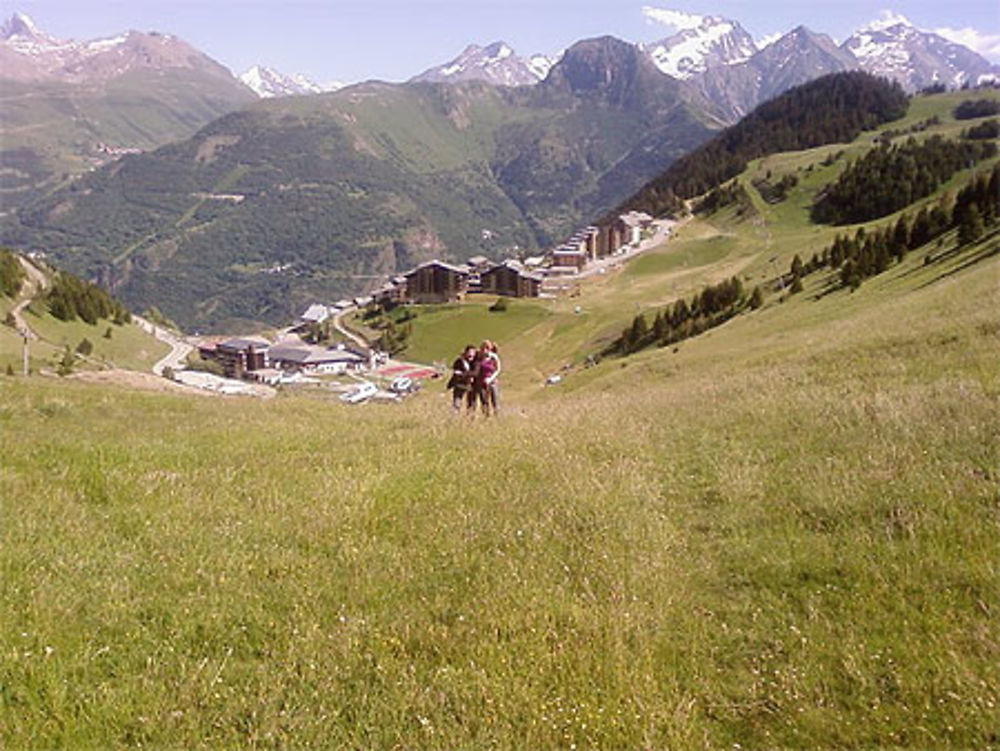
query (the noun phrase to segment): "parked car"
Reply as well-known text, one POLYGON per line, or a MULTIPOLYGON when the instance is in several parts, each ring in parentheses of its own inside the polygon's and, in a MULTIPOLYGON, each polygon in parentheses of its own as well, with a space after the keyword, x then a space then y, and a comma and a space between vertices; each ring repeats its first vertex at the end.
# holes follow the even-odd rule
POLYGON ((373 384, 369 382, 362 382, 358 387, 351 391, 341 395, 340 400, 349 404, 357 404, 365 401, 373 397, 377 392, 377 387, 373 384))
POLYGON ((396 393, 401 394, 410 392, 413 388, 414 384, 411 378, 404 376, 400 376, 393 380, 390 386, 390 390, 396 393))

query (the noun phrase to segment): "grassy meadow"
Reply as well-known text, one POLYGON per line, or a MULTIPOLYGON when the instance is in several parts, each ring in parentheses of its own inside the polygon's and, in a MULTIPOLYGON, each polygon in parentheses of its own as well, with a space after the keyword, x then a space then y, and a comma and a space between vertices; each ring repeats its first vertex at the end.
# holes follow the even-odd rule
POLYGON ((998 464, 1000 263, 995 256, 969 267, 904 269, 839 295, 836 317, 806 314, 837 296, 774 302, 672 352, 658 349, 582 372, 559 390, 513 390, 501 421, 454 419, 443 394, 432 390, 406 405, 350 409, 318 398, 284 397, 266 403, 133 393, 44 379, 0 379, 0 655, 0 745, 7 747, 323 747, 400 748, 987 747, 997 744, 1000 473, 998 464))

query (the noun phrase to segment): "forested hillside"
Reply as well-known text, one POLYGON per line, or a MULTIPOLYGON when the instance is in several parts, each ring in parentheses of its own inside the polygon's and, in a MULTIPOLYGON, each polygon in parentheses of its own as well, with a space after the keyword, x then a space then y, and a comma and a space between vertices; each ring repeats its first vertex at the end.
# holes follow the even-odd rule
POLYGON ((936 136, 919 142, 912 137, 900 145, 885 145, 873 150, 847 168, 835 183, 825 190, 813 208, 812 214, 814 221, 840 224, 863 222, 890 214, 932 193, 956 172, 997 155, 997 146, 993 141, 976 142, 948 140, 936 136))
POLYGON ((907 98, 900 86, 861 72, 846 72, 829 75, 795 88, 760 106, 745 118, 673 164, 661 175, 646 185, 620 207, 660 214, 676 211, 682 206, 682 201, 703 194, 741 172, 750 160, 769 154, 805 149, 831 143, 851 141, 862 131, 903 116, 907 108, 907 98))
POLYGON ((20 290, 25 275, 23 270, 14 253, 7 249, 0 248, 0 294, 9 298, 15 297, 20 290))

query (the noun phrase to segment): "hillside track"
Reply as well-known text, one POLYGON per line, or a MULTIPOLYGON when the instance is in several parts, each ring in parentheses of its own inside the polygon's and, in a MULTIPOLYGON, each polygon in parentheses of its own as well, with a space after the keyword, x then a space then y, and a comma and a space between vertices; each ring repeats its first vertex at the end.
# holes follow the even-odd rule
POLYGON ((181 370, 184 366, 184 362, 189 354, 194 350, 194 346, 185 339, 160 326, 155 325, 150 321, 139 316, 132 315, 138 326, 157 339, 171 346, 171 351, 152 366, 152 372, 160 377, 168 367, 174 370, 181 370))
POLYGON ((19 254, 18 258, 28 278, 25 286, 23 299, 19 301, 11 311, 17 329, 20 335, 29 340, 39 340, 38 336, 27 323, 22 314, 25 308, 33 302, 36 298, 47 286, 47 279, 44 273, 36 266, 19 254))

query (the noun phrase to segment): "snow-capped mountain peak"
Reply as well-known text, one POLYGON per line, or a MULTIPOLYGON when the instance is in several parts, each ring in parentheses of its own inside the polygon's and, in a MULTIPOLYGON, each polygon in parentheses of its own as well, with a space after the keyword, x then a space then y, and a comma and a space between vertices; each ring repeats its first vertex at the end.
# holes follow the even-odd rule
POLYGON ((40 36, 44 36, 29 15, 19 12, 15 12, 11 17, 0 26, 0 38, 8 40, 15 36, 32 36, 36 37, 40 36))
POLYGON ((56 39, 39 28, 29 16, 15 12, 0 28, 0 53, 3 57, 3 77, 23 81, 54 80, 73 83, 107 81, 137 70, 189 69, 233 81, 229 70, 177 37, 152 31, 148 32, 130 31, 90 41, 56 39))
POLYGON ((902 16, 886 12, 882 17, 860 29, 844 42, 842 48, 854 56, 863 70, 898 81, 907 89, 916 90, 937 81, 952 86, 960 86, 969 81, 974 83, 995 76, 999 69, 968 48, 950 41, 933 32, 919 29, 902 16))
POLYGON ((43 32, 28 15, 16 11, 0 28, 0 39, 10 48, 23 54, 40 54, 53 50, 64 49, 73 45, 72 43, 56 39, 43 32))
POLYGON ((662 72, 676 78, 687 79, 716 65, 734 65, 745 61, 757 52, 758 48, 753 39, 737 22, 716 16, 686 16, 686 21, 674 35, 654 44, 642 46, 653 62, 662 72))
POLYGON ((285 74, 267 66, 255 65, 238 76, 240 80, 262 98, 268 98, 325 93, 342 88, 343 84, 337 83, 321 85, 301 74, 285 74))
POLYGON ((518 56, 511 47, 504 42, 499 41, 484 47, 474 44, 466 47, 458 57, 444 64, 429 69, 410 80, 428 82, 451 82, 473 80, 481 80, 498 85, 513 86, 534 84, 545 78, 556 60, 543 55, 535 55, 527 60, 518 56))

